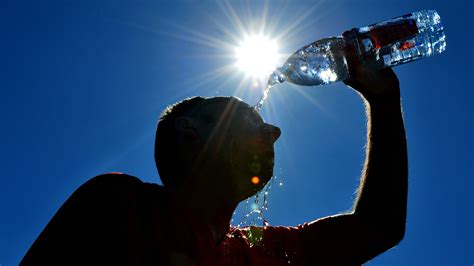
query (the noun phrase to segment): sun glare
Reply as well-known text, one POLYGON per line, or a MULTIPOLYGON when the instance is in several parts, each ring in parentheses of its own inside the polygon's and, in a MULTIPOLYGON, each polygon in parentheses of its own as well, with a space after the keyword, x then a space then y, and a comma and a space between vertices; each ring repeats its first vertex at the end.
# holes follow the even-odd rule
POLYGON ((256 34, 254 35, 249 35, 241 41, 240 46, 236 48, 235 55, 237 60, 236 64, 238 68, 245 72, 248 75, 255 78, 262 78, 270 74, 274 70, 277 65, 279 57, 277 44, 276 41, 269 38, 261 34, 256 34))
MULTIPOLYGON (((227 0, 216 2, 219 9, 219 16, 208 16, 212 23, 207 27, 189 27, 189 25, 170 24, 171 29, 165 33, 205 49, 190 50, 185 52, 197 51, 196 58, 206 60, 205 68, 201 69, 194 74, 182 79, 183 86, 187 91, 179 90, 179 94, 209 93, 216 95, 234 95, 243 99, 258 99, 255 106, 259 106, 262 95, 268 96, 269 91, 266 91, 268 78, 275 69, 280 66, 292 54, 287 54, 304 41, 299 39, 307 33, 314 31, 315 23, 322 18, 317 11, 325 1, 320 1, 300 12, 285 13, 279 12, 287 8, 288 3, 278 4, 272 1, 262 1, 263 5, 256 4, 252 1, 235 3, 227 0), (216 68, 208 68, 208 64, 216 68), (199 89, 204 91, 195 92, 199 89)), ((296 90, 320 109, 321 105, 304 90, 296 90)), ((269 117, 274 108, 271 101, 268 105, 269 117)), ((131 24, 142 30, 153 30, 139 25, 131 24)), ((278 90, 273 90, 272 97, 280 97, 278 90)), ((335 79, 330 73, 326 76, 328 80, 335 79)))

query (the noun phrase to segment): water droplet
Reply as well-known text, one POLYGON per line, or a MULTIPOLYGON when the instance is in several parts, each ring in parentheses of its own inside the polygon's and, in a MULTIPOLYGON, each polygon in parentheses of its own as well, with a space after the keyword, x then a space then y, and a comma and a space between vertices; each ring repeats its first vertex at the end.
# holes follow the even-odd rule
MULTIPOLYGON (((269 222, 265 218, 265 214, 268 209, 268 198, 269 192, 274 182, 278 182, 282 184, 284 183, 275 176, 273 176, 268 182, 263 189, 259 192, 252 198, 250 198, 245 201, 245 205, 247 212, 243 217, 239 223, 235 227, 235 229, 240 228, 247 226, 269 226, 269 222)), ((281 173, 281 167, 280 170, 281 173)))

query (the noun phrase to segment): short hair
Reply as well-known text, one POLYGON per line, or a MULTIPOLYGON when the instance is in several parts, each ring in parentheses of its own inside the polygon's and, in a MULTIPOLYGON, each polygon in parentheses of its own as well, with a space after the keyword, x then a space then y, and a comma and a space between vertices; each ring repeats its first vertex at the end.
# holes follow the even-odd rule
POLYGON ((180 154, 178 153, 176 137, 177 133, 174 124, 177 118, 188 115, 194 111, 197 107, 205 102, 209 103, 224 104, 231 104, 241 100, 236 97, 227 97, 221 96, 217 97, 207 98, 197 96, 195 97, 189 98, 166 107, 161 115, 157 126, 155 142, 155 149, 154 154, 156 166, 162 182, 164 186, 177 186, 185 180, 176 180, 176 177, 183 176, 185 169, 183 166, 183 162, 180 161, 180 154))
POLYGON ((160 116, 156 131, 155 144, 155 149, 154 154, 156 166, 162 182, 164 186, 173 186, 178 181, 172 179, 171 176, 179 175, 180 168, 182 169, 176 149, 176 130, 174 126, 174 123, 177 118, 187 115, 190 111, 194 110, 197 106, 205 101, 205 98, 199 96, 186 99, 166 107, 160 116))

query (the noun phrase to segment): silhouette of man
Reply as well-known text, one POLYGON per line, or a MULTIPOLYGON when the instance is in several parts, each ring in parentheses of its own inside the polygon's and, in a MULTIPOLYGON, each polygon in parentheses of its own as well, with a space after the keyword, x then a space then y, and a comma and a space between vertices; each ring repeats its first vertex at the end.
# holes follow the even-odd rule
POLYGON ((407 198, 407 154, 398 80, 391 68, 377 71, 361 65, 350 59, 351 79, 344 82, 360 93, 365 100, 368 120, 367 156, 354 208, 351 212, 315 220, 295 227, 273 226, 236 229, 228 225, 237 204, 262 189, 273 173, 274 143, 280 136, 280 129, 266 123, 252 107, 234 97, 190 98, 167 108, 161 117, 157 129, 155 147, 155 160, 163 185, 144 183, 135 177, 124 174, 107 174, 95 177, 84 184, 66 201, 39 236, 21 262, 23 265, 285 265, 289 262, 293 265, 360 265, 399 243, 404 236, 407 198))

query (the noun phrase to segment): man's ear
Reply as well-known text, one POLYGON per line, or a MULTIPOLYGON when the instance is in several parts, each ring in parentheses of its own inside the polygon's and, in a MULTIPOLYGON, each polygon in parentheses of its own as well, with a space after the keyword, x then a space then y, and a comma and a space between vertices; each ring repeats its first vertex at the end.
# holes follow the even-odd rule
POLYGON ((194 124, 194 120, 189 117, 183 116, 176 119, 175 119, 174 123, 174 127, 178 133, 179 132, 183 136, 186 138, 193 140, 199 138, 199 134, 197 129, 194 124))

